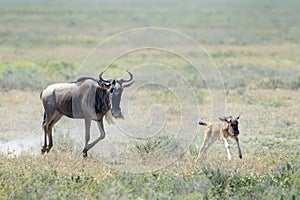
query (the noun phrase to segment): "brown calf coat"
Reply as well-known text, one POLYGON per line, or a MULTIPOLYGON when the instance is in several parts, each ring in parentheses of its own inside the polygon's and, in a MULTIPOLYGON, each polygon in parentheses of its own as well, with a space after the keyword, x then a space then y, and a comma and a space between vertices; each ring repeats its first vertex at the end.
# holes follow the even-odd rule
POLYGON ((226 149, 227 151, 227 156, 229 161, 231 158, 230 148, 228 143, 226 139, 230 137, 234 138, 238 146, 238 151, 240 159, 242 159, 242 155, 239 143, 238 134, 239 134, 238 127, 238 123, 239 115, 236 119, 230 116, 228 117, 220 118, 221 122, 212 123, 206 122, 202 120, 199 120, 199 125, 201 125, 206 126, 205 133, 204 141, 201 147, 198 155, 196 160, 194 161, 196 162, 206 153, 208 148, 218 139, 223 141, 226 149))

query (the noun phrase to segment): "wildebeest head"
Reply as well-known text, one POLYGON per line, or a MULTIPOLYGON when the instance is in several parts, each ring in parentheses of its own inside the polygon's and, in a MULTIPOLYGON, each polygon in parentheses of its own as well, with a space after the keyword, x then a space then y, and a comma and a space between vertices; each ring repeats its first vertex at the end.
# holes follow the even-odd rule
POLYGON ((130 76, 131 77, 127 80, 123 79, 116 79, 118 80, 110 79, 103 79, 103 77, 102 76, 105 71, 104 71, 99 74, 100 83, 101 82, 105 84, 110 84, 113 82, 114 82, 114 86, 111 90, 110 93, 111 91, 112 110, 112 115, 116 118, 123 118, 123 115, 121 111, 120 105, 122 93, 124 88, 131 86, 134 83, 133 76, 128 70, 127 72, 130 76))
POLYGON ((228 129, 228 132, 233 136, 237 136, 239 135, 238 124, 238 120, 240 116, 239 115, 235 118, 234 118, 231 116, 227 117, 219 118, 221 121, 226 122, 226 127, 224 128, 228 129))

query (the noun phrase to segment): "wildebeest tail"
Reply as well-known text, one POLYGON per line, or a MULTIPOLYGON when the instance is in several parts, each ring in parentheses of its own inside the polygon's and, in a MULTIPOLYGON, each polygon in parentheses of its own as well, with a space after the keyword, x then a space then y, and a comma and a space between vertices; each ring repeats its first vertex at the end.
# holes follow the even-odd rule
POLYGON ((198 122, 199 125, 207 126, 211 123, 206 122, 201 119, 199 119, 198 122))

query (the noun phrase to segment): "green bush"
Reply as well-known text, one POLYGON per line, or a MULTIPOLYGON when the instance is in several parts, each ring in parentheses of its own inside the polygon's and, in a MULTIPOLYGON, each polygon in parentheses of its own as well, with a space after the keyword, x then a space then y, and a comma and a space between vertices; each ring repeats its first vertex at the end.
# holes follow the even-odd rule
POLYGON ((176 141, 175 141, 173 136, 165 135, 160 135, 162 136, 157 136, 149 138, 148 138, 144 141, 136 141, 134 144, 134 146, 135 148, 131 150, 138 153, 149 153, 168 148, 176 148, 176 141))
POLYGON ((202 167, 203 172, 210 181, 210 185, 209 189, 206 194, 207 199, 224 199, 229 198, 258 199, 295 199, 300 193, 300 189, 299 185, 300 179, 300 167, 299 163, 292 163, 288 162, 274 171, 262 176, 258 176, 257 174, 248 174, 242 175, 236 171, 229 173, 219 169, 215 169, 208 166, 202 167))

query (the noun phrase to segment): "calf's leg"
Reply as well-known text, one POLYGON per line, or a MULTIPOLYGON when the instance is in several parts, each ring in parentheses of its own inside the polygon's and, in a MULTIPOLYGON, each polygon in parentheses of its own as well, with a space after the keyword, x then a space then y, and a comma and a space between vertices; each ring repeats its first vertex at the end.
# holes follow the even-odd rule
POLYGON ((209 136, 205 135, 205 137, 202 145, 198 154, 197 158, 196 158, 195 162, 198 162, 201 157, 203 156, 207 149, 208 148, 209 136))
POLYGON ((231 160, 232 157, 230 152, 230 148, 228 142, 226 138, 223 138, 224 144, 227 151, 227 154, 228 160, 231 160))
POLYGON ((195 161, 195 162, 199 162, 198 161, 204 154, 206 154, 206 153, 208 149, 218 138, 219 137, 215 135, 210 132, 207 132, 205 135, 204 141, 201 147, 198 155, 196 160, 195 161))
POLYGON ((242 159, 242 154, 240 146, 238 137, 236 135, 234 138, 238 146, 238 150, 239 158, 242 159))

